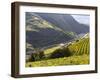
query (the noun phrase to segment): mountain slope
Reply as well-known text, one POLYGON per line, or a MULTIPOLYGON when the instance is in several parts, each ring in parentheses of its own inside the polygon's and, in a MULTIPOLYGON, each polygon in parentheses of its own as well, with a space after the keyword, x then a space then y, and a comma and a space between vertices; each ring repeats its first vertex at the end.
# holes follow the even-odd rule
POLYGON ((34 13, 28 13, 27 11, 26 16, 26 42, 32 45, 34 49, 35 48, 40 48, 55 44, 56 44, 70 40, 74 38, 75 36, 75 35, 71 33, 73 32, 69 32, 65 31, 67 32, 64 31, 60 28, 56 26, 55 26, 49 22, 48 22, 36 14, 34 13))
POLYGON ((89 26, 82 24, 78 23, 70 14, 61 14, 47 13, 37 13, 38 15, 42 17, 42 18, 55 25, 56 26, 57 26, 63 30, 65 31, 69 31, 74 32, 78 34, 82 33, 86 33, 89 32, 89 26), (63 24, 62 25, 62 23, 63 23, 63 24))

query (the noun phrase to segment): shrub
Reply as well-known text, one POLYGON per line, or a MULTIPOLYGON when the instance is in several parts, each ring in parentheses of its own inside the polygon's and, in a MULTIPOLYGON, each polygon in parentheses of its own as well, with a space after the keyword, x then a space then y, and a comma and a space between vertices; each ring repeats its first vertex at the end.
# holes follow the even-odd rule
POLYGON ((62 49, 58 49, 56 50, 52 53, 51 54, 50 58, 54 58, 67 57, 72 56, 72 54, 69 50, 68 48, 64 48, 62 49))
POLYGON ((31 56, 30 61, 36 61, 41 60, 45 58, 44 52, 42 51, 38 51, 37 53, 33 53, 31 56))
POLYGON ((79 40, 76 40, 77 43, 79 40))
POLYGON ((44 51, 40 51, 39 54, 38 54, 40 59, 44 59, 45 58, 44 51))

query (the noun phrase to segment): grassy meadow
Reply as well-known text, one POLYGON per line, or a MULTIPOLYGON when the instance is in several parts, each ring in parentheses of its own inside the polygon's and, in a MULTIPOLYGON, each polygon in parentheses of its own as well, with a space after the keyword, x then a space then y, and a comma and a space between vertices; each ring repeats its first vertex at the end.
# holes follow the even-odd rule
POLYGON ((45 60, 38 61, 32 62, 28 62, 26 65, 26 67, 38 67, 36 66, 40 67, 51 66, 57 66, 70 65, 74 65, 72 64, 76 65, 87 64, 89 64, 89 59, 88 55, 82 55, 80 56, 76 56, 66 57, 53 59, 45 60))

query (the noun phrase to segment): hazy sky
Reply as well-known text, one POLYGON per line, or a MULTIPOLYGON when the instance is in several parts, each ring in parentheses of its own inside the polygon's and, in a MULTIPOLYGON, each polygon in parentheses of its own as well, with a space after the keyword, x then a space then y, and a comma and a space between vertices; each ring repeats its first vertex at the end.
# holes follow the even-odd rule
POLYGON ((74 19, 78 21, 80 23, 89 25, 90 21, 90 16, 86 15, 72 15, 74 19))

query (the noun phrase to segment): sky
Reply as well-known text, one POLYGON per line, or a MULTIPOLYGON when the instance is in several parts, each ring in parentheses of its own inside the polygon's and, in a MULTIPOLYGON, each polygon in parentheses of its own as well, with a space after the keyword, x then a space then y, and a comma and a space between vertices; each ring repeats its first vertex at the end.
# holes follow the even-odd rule
POLYGON ((73 16, 74 19, 80 23, 84 24, 89 25, 90 21, 90 16, 88 15, 70 15, 73 16))

